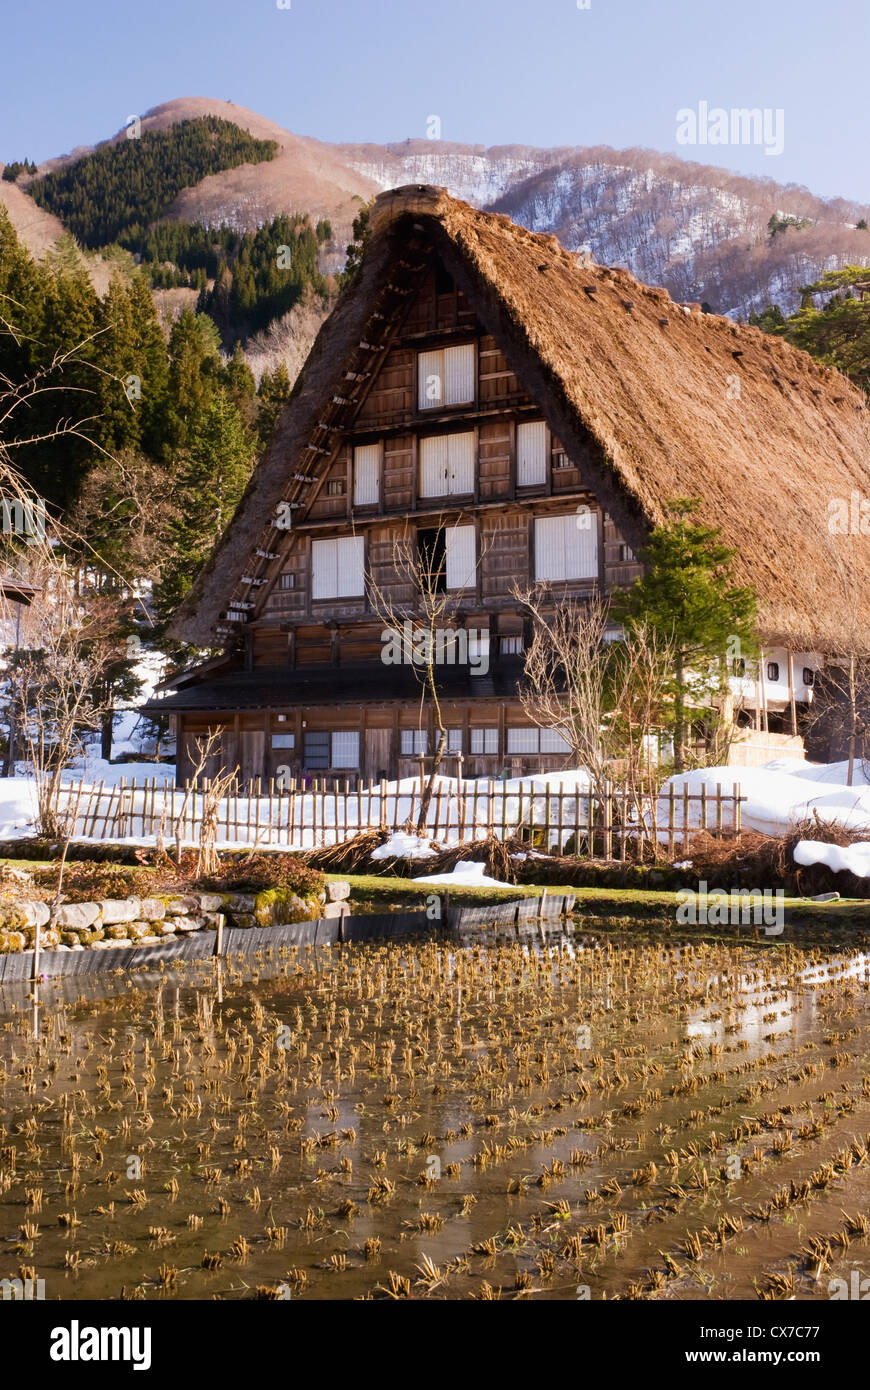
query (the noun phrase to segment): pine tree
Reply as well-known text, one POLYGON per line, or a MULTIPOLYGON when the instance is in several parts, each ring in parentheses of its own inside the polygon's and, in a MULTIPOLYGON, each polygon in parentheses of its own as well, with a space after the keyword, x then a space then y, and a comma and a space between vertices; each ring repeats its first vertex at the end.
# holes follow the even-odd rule
POLYGON ((347 256, 344 269, 338 277, 339 286, 342 291, 349 287, 355 279, 361 265, 363 256, 370 237, 370 217, 374 202, 373 198, 370 202, 363 204, 354 220, 352 228, 353 240, 346 248, 347 256))
POLYGON ((220 355, 218 331, 208 316, 185 309, 174 324, 169 339, 169 370, 166 436, 168 445, 176 449, 186 444, 193 414, 205 406, 214 391, 223 371, 220 355))
POLYGON ((36 338, 41 327, 41 307, 45 290, 44 277, 18 238, 4 206, 0 202, 0 309, 7 331, 0 333, 0 372, 14 382, 24 379, 37 356, 36 338))
POLYGON ((676 499, 669 507, 665 523, 653 529, 640 557, 647 572, 613 603, 615 615, 628 627, 642 623, 674 645, 673 700, 674 762, 677 772, 685 768, 690 714, 711 714, 715 695, 723 696, 730 672, 727 662, 738 655, 746 659, 757 652, 757 599, 751 588, 734 584, 733 562, 737 552, 720 543, 721 532, 700 522, 695 515, 700 504, 697 499, 676 499))
POLYGON ((115 275, 99 307, 97 317, 99 366, 103 369, 98 384, 100 411, 100 442, 110 453, 125 448, 139 449, 142 439, 142 364, 139 358, 137 336, 129 290, 119 275, 115 275))
POLYGON ((256 393, 256 385, 254 376, 247 362, 240 342, 237 340, 235 344, 233 354, 227 366, 227 386, 234 398, 240 399, 252 399, 256 393))
POLYGON ((142 449, 153 458, 159 458, 164 454, 165 416, 169 378, 169 360, 167 346, 147 279, 142 273, 135 273, 129 281, 129 295, 135 335, 136 372, 142 379, 141 422, 142 449))
POLYGON ((25 417, 13 418, 10 435, 13 440, 17 433, 37 441, 14 451, 14 461, 30 484, 51 504, 65 510, 76 495, 99 434, 99 405, 96 339, 98 300, 83 262, 71 238, 60 238, 38 269, 31 287, 35 296, 25 312, 30 326, 29 352, 21 357, 15 379, 20 383, 39 371, 43 393, 32 397, 25 417), (48 438, 63 421, 76 427, 61 438, 48 438))
POLYGON ((260 406, 257 422, 257 430, 260 440, 265 444, 272 434, 284 404, 290 398, 291 386, 285 361, 280 361, 273 374, 263 373, 258 394, 260 406))
POLYGON ((245 426, 240 411, 225 388, 219 388, 192 413, 187 442, 176 458, 178 516, 170 527, 172 554, 164 567, 155 595, 161 616, 166 619, 181 600, 231 518, 251 473, 254 455, 253 441, 245 426))

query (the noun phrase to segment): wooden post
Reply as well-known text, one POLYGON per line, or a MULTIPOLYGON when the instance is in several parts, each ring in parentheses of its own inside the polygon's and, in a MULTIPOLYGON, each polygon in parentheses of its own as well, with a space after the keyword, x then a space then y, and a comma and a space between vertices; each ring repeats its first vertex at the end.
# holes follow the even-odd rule
POLYGON ((769 732, 768 719, 766 690, 765 685, 765 655, 764 650, 762 647, 759 654, 758 669, 758 677, 760 708, 761 725, 762 731, 769 732))
POLYGON ((734 817, 735 839, 739 842, 741 834, 741 806, 742 802, 741 791, 741 783, 736 783, 734 787, 734 817))
MULTIPOLYGON (((112 797, 112 793, 110 788, 107 809, 102 817, 97 816, 97 818, 101 818, 103 822, 103 830, 102 832, 103 838, 107 838, 109 814, 111 809, 112 797)), ((105 784, 105 779, 101 779, 100 787, 97 798, 97 813, 99 813, 105 784)))
MULTIPOLYGON (((79 781, 78 791, 72 815, 71 825, 69 830, 70 838, 75 838, 78 819, 79 807, 83 792, 83 779, 79 781)), ((143 827, 143 836, 144 834, 144 825, 143 827)))
POLYGON ((794 669, 793 651, 789 648, 787 655, 788 663, 788 681, 791 730, 792 736, 797 736, 798 731, 797 722, 795 692, 794 669))
POLYGON ((92 783, 89 791, 88 800, 83 819, 82 830, 82 838, 89 838, 88 826, 91 815, 91 810, 95 792, 94 784, 92 783))
POLYGON ((218 913, 217 931, 216 935, 215 952, 215 956, 220 959, 223 955, 223 933, 224 913, 218 913))
POLYGON ((37 923, 34 932, 34 951, 32 975, 32 979, 38 982, 40 977, 40 972, 39 968, 40 964, 41 948, 41 926, 37 923))
POLYGON ((669 794, 668 799, 669 803, 668 808, 668 848, 669 858, 673 861, 675 846, 675 789, 672 782, 667 790, 669 794))

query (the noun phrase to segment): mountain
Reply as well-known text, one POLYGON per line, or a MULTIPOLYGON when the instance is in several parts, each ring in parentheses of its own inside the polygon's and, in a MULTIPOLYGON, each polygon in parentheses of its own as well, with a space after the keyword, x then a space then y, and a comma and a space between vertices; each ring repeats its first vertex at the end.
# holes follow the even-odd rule
MULTIPOLYGON (((323 271, 338 270, 359 204, 385 188, 414 182, 439 184, 476 206, 504 213, 532 230, 554 233, 570 250, 588 252, 601 263, 627 267, 644 282, 665 286, 676 300, 705 302, 716 311, 744 318, 773 300, 788 314, 800 305, 800 287, 846 264, 870 265, 870 233, 856 224, 870 218, 870 208, 841 198, 824 200, 801 187, 737 175, 726 170, 643 149, 617 151, 606 147, 539 148, 517 145, 486 147, 420 140, 391 144, 331 144, 293 133, 242 106, 206 98, 183 98, 155 107, 141 118, 141 131, 164 130, 185 120, 209 115, 233 122, 259 140, 274 140, 279 148, 275 158, 210 174, 181 192, 164 212, 168 218, 251 231, 282 212, 305 212, 330 221, 335 235, 321 257, 323 271), (770 234, 770 217, 779 218, 779 231, 770 234)), ((27 243, 42 250, 51 230, 46 214, 25 197, 30 177, 23 174, 16 185, 0 184, 6 202, 14 201, 16 224, 27 243), (31 226, 21 200, 33 207, 31 226)), ((40 166, 36 178, 93 153, 80 148, 40 166)), ((127 139, 122 130, 111 141, 127 139)))
POLYGON ((344 145, 337 147, 352 166, 383 189, 411 182, 443 184, 471 204, 505 214, 533 231, 552 233, 570 250, 589 252, 598 263, 627 267, 643 282, 664 286, 679 301, 707 301, 717 312, 745 317, 773 300, 787 313, 800 305, 800 287, 845 264, 870 264, 870 233, 855 226, 861 219, 870 220, 869 208, 843 199, 822 200, 803 188, 745 176, 644 149, 618 151, 605 147, 542 150, 524 146, 472 147, 417 140, 395 145, 344 145), (771 237, 767 225, 774 214, 806 225, 788 227, 771 237))

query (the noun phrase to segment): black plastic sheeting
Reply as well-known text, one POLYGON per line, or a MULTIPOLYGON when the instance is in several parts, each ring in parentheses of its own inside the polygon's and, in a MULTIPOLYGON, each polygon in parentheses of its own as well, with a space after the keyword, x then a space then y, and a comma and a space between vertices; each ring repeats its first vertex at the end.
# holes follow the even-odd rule
MULTIPOLYGON (((551 921, 570 911, 575 899, 555 895, 544 900, 530 899, 472 908, 448 908, 445 922, 430 918, 426 912, 372 914, 308 921, 269 928, 225 928, 223 932, 223 955, 241 954, 251 955, 269 946, 318 946, 346 942, 386 940, 434 932, 444 925, 452 932, 471 927, 519 925, 541 919, 551 921)), ((216 930, 204 929, 194 933, 163 938, 160 942, 144 946, 74 951, 43 951, 40 955, 39 976, 82 976, 138 969, 166 961, 210 959, 216 954, 216 930)), ((0 954, 0 983, 32 980, 34 952, 0 954)))
MULTIPOLYGON (((288 945, 325 945, 345 941, 381 939, 425 933, 436 926, 424 913, 374 914, 356 918, 322 919, 269 928, 225 928, 223 932, 223 952, 225 956, 236 954, 254 954, 265 947, 288 945)), ((153 965, 161 961, 202 960, 214 957, 216 948, 216 930, 204 929, 179 937, 168 937, 159 942, 144 946, 75 951, 42 951, 40 957, 39 974, 46 977, 61 975, 85 976, 100 973, 131 970, 153 965)), ((0 954, 0 983, 32 979, 34 952, 0 954)))
POLYGON ((476 907, 466 907, 448 910, 446 915, 448 928, 454 930, 478 926, 508 926, 542 920, 552 922, 571 912, 575 901, 574 895, 549 895, 544 899, 534 898, 476 907))

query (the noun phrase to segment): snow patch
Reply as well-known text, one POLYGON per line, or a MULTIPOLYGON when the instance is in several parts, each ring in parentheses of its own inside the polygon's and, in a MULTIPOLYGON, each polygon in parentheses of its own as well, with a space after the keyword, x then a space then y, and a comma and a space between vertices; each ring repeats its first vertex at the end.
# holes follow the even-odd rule
POLYGON ((484 886, 511 887, 511 885, 487 876, 484 871, 486 867, 485 863, 470 861, 458 861, 451 873, 414 878, 413 882, 474 887, 484 886))
POLYGON ((857 877, 865 878, 870 876, 870 842, 859 842, 846 847, 822 842, 802 840, 796 844, 793 855, 795 862, 803 866, 823 864, 835 872, 848 871, 857 877))
POLYGON ((387 841, 372 852, 371 858, 375 860, 382 860, 395 858, 422 859, 431 857, 436 853, 431 840, 425 837, 401 832, 394 832, 387 841))

